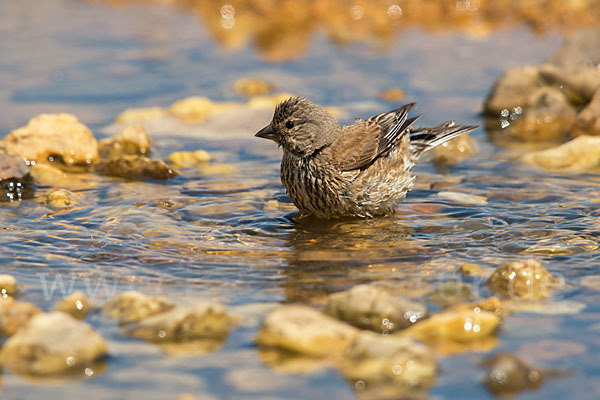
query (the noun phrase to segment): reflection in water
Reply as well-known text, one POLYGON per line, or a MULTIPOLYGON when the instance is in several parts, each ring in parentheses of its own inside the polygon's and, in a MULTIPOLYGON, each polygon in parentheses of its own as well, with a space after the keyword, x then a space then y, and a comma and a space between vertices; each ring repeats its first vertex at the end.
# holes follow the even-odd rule
MULTIPOLYGON (((412 0, 395 1, 391 0, 375 0, 359 2, 344 0, 309 0, 300 2, 295 0, 237 0, 225 1, 173 0, 176 5, 197 15, 213 36, 226 48, 236 49, 253 42, 264 59, 276 62, 298 59, 305 53, 314 35, 322 31, 336 44, 342 45, 352 42, 369 42, 379 47, 392 40, 396 31, 417 27, 432 30, 459 30, 478 36, 485 36, 495 28, 527 24, 535 32, 543 32, 552 29, 567 29, 584 26, 594 26, 600 22, 600 2, 596 0, 580 1, 548 0, 542 2, 530 0, 438 0, 434 1, 412 0)), ((133 0, 106 0, 110 4, 129 3, 133 0)))

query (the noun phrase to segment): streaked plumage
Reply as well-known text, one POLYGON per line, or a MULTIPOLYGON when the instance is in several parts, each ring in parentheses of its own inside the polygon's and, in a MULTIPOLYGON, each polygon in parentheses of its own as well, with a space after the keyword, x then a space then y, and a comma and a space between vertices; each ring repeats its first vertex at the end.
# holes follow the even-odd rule
POLYGON ((413 123, 421 116, 408 118, 408 113, 416 103, 411 103, 394 110, 374 116, 365 121, 349 126, 340 127, 334 117, 321 107, 302 97, 293 97, 277 105, 272 122, 255 135, 273 140, 284 149, 280 173, 282 182, 295 205, 302 211, 323 218, 347 216, 369 217, 393 213, 413 185, 414 177, 412 170, 415 163, 423 153, 464 133, 474 130, 477 126, 456 125, 451 121, 432 128, 412 128, 413 123))

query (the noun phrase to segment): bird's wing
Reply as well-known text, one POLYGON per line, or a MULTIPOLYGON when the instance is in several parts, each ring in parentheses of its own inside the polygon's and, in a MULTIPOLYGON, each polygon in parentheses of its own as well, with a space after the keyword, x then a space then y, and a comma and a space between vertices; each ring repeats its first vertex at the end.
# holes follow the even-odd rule
POLYGON ((410 103, 395 110, 374 116, 363 122, 353 125, 344 127, 341 134, 331 146, 330 150, 338 168, 343 171, 366 168, 379 157, 386 154, 397 142, 400 137, 408 132, 410 127, 419 117, 407 119, 408 113, 415 103, 410 103))

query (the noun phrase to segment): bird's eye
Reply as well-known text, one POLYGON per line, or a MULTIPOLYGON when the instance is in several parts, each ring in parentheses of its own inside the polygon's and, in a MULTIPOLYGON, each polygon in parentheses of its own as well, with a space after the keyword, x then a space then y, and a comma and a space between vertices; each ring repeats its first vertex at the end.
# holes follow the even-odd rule
POLYGON ((292 129, 294 126, 294 122, 290 120, 288 120, 285 125, 287 127, 285 128, 292 129))

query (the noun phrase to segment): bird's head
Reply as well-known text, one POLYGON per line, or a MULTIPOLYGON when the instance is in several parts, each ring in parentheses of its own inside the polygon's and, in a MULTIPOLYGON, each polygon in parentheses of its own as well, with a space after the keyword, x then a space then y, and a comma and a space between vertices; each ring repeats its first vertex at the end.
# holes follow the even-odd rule
POLYGON ((301 157, 309 156, 318 150, 332 143, 340 128, 336 119, 323 108, 302 97, 292 97, 277 105, 271 123, 254 135, 261 138, 273 140, 284 149, 301 157))

